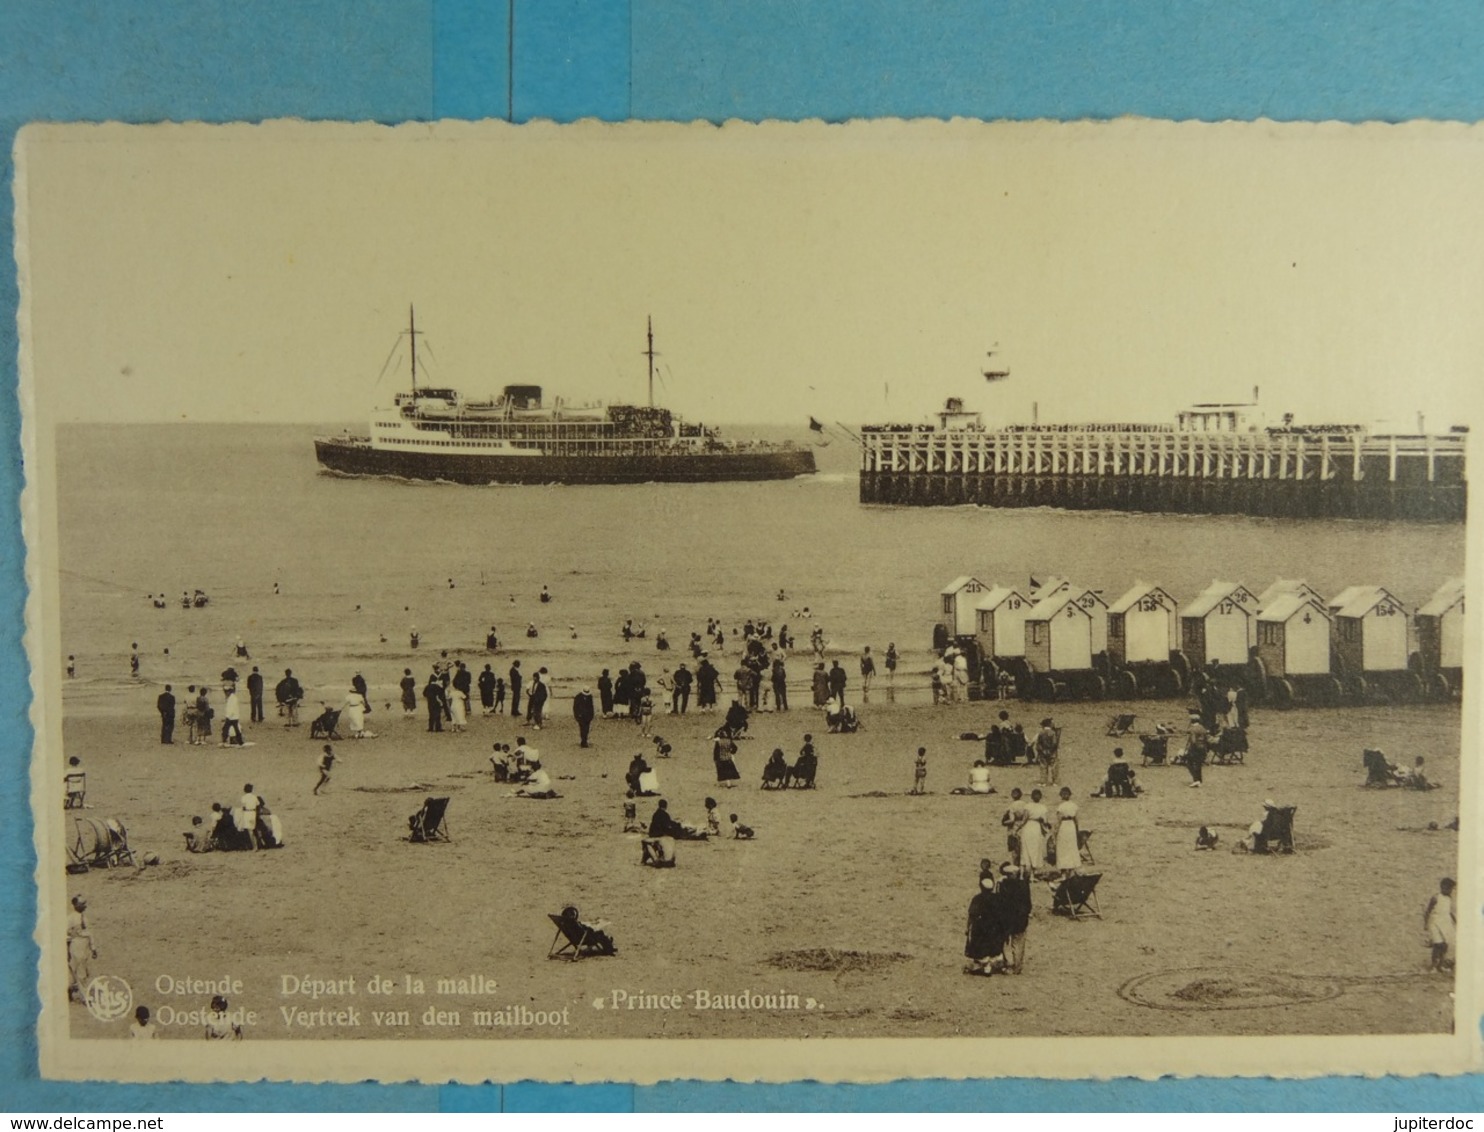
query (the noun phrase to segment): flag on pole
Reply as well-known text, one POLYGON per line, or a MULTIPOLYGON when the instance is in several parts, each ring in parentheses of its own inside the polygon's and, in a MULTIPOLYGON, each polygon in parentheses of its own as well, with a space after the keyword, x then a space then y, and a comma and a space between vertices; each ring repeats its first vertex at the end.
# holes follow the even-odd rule
POLYGON ((824 425, 811 416, 809 417, 809 426, 810 430, 819 433, 824 433, 824 425))

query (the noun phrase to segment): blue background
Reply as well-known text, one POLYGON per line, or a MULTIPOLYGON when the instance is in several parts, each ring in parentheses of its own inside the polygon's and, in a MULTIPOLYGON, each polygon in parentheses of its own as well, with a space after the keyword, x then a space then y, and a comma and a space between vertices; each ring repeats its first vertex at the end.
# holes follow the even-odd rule
MULTIPOLYGON (((1484 119, 1484 6, 1469 0, 1062 0, 748 0, 513 0, 362 0, 8 0, 0 10, 0 141, 6 154, 0 240, 13 242, 10 144, 26 120, 249 120, 283 116, 382 121, 440 118, 842 119, 859 116, 1256 119, 1484 119)), ((0 406, 0 816, 0 998, 0 1110, 365 1110, 655 1109, 1484 1110, 1484 1078, 1408 1081, 928 1082, 856 1087, 669 1084, 635 1089, 627 1086, 113 1086, 41 1082, 36 1075, 33 847, 28 802, 28 675, 21 639, 24 586, 17 496, 22 479, 17 402, 7 394, 0 406)), ((15 386, 14 322, 0 318, 0 381, 15 386)), ((14 273, 0 271, 0 311, 17 304, 14 273)))

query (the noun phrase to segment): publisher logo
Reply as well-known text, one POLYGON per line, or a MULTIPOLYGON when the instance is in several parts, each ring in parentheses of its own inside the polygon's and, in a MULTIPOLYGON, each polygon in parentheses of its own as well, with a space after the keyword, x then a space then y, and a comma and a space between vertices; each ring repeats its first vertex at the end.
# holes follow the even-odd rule
POLYGON ((109 1022, 117 1020, 127 1015, 133 1004, 132 991, 128 983, 120 977, 108 975, 99 975, 92 979, 85 988, 83 998, 90 1013, 100 1021, 109 1022))

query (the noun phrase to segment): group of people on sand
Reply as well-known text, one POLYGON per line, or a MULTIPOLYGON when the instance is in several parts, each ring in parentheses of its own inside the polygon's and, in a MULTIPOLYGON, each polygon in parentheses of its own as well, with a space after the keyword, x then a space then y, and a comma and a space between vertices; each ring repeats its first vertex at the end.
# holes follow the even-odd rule
MULTIPOLYGON (((722 837, 723 832, 717 800, 708 796, 704 802, 705 810, 704 826, 691 825, 680 821, 671 814, 667 799, 659 798, 641 841, 641 865, 659 868, 673 868, 676 864, 676 843, 680 841, 704 841, 722 837)), ((739 820, 739 815, 734 812, 728 816, 728 830, 733 840, 753 840, 756 831, 739 820)))
POLYGON ((997 867, 990 859, 983 859, 980 864, 978 890, 970 902, 966 923, 964 955, 968 961, 963 970, 966 974, 982 976, 1001 974, 1020 975, 1023 971, 1025 940, 1032 911, 1031 890, 1031 869, 1012 860, 997 867))
POLYGON ((1070 787, 1062 786, 1058 794, 1058 802, 1054 810, 1046 804, 1042 790, 1034 787, 1027 798, 1020 787, 1012 789, 1008 806, 1000 822, 1006 831, 1007 849, 1012 863, 1025 868, 1033 875, 1070 874, 1080 867, 1084 840, 1079 823, 1079 810, 1070 787))
POLYGON ((184 833, 187 850, 192 853, 280 848, 284 845, 282 822, 251 784, 244 784, 242 796, 235 805, 213 802, 209 817, 196 816, 191 819, 191 828, 184 833))

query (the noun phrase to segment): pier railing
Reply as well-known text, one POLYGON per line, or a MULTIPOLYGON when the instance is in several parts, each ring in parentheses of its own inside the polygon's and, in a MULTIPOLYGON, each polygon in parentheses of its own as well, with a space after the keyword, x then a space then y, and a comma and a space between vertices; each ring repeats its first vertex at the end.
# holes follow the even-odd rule
POLYGON ((1464 517, 1466 435, 1372 435, 1361 432, 1286 431, 1234 433, 1163 430, 1108 430, 1068 427, 1007 431, 892 429, 862 433, 861 499, 867 502, 978 503, 995 505, 1381 517, 1407 517, 1460 520, 1464 517))

